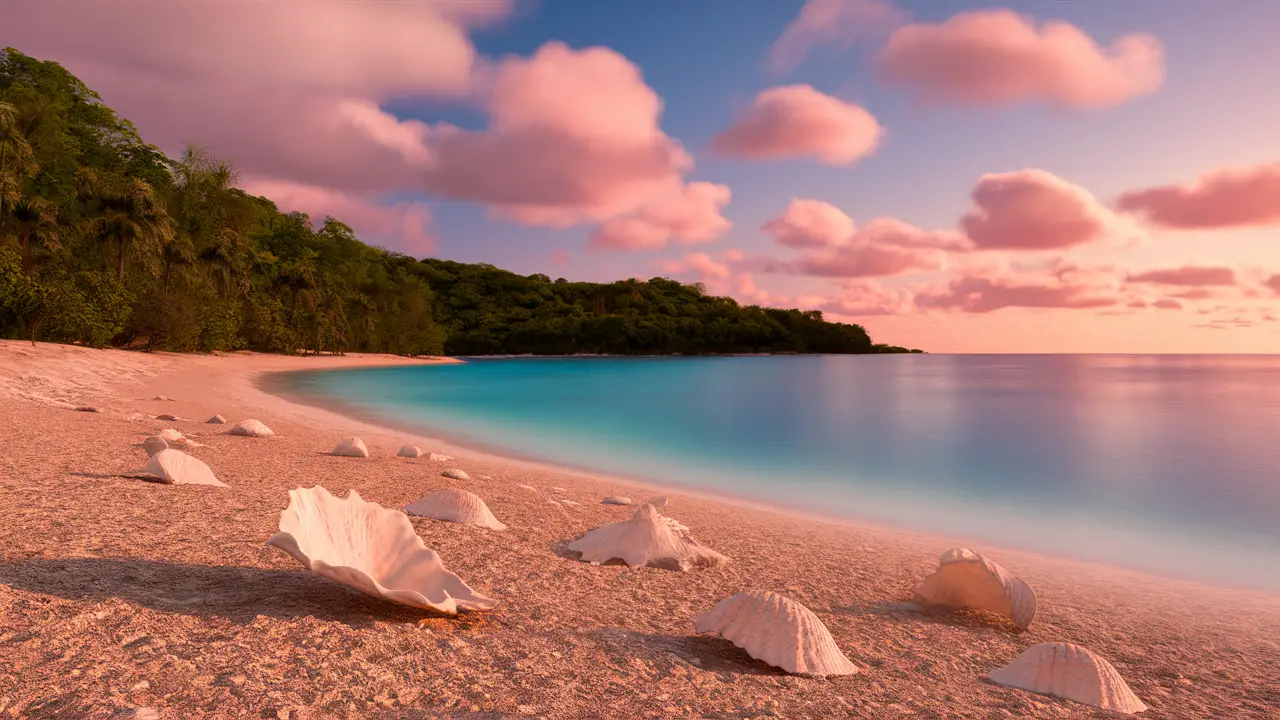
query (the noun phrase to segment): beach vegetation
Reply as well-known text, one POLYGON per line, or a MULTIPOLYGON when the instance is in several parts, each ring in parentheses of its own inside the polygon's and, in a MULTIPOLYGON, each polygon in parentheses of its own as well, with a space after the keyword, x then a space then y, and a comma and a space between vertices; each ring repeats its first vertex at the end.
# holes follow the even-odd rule
POLYGON ((366 244, 341 220, 282 211, 268 198, 251 196, 236 187, 237 175, 231 163, 193 145, 173 159, 142 139, 134 126, 58 63, 39 61, 11 48, 0 52, 0 337, 175 351, 229 351, 247 349, 278 353, 386 352, 404 355, 463 354, 552 354, 870 353, 907 351, 873 342, 861 325, 825 321, 821 312, 742 305, 730 298, 708 295, 704 287, 663 278, 605 283, 575 282, 538 273, 523 276, 486 264, 415 258, 366 244))

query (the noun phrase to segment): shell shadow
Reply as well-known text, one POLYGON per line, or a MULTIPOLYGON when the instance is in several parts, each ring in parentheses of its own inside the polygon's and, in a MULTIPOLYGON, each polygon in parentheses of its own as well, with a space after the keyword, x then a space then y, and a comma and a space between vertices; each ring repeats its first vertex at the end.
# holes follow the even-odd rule
POLYGON ((928 622, 970 629, 994 629, 1019 634, 1026 632, 1008 618, 981 610, 966 608, 955 609, 925 606, 910 600, 897 600, 833 608, 833 612, 852 615, 879 615, 891 617, 913 616, 928 622))
POLYGON ((707 635, 629 634, 631 640, 653 651, 670 653, 703 670, 710 672, 784 677, 789 673, 752 657, 729 641, 717 636, 707 635))
POLYGON ((305 570, 287 571, 244 566, 212 566, 123 557, 83 558, 41 558, 0 562, 0 583, 17 589, 79 601, 99 601, 116 598, 162 612, 177 613, 204 618, 220 618, 247 625, 260 615, 283 619, 310 616, 320 620, 341 622, 358 628, 381 622, 415 623, 436 614, 373 598, 305 570))

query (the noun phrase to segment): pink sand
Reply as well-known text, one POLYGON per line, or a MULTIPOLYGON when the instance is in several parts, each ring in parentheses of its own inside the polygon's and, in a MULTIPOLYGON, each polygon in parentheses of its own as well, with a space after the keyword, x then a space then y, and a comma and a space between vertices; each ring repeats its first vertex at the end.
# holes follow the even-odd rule
POLYGON ((1115 716, 1078 704, 993 685, 983 677, 1040 641, 1082 644, 1110 661, 1149 708, 1146 718, 1275 718, 1280 706, 1280 596, 1225 589, 1006 550, 974 546, 1026 581, 1038 595, 1039 612, 1028 632, 977 612, 922 612, 909 603, 911 589, 957 541, 856 523, 837 524, 672 490, 665 513, 688 526, 696 539, 732 559, 726 566, 689 573, 590 565, 563 558, 556 550, 593 527, 628 517, 635 509, 599 503, 610 494, 643 499, 652 493, 633 484, 478 453, 290 402, 255 387, 264 372, 422 362, 387 356, 285 357, 241 353, 219 356, 158 355, 0 341, 0 717, 99 717, 126 708, 154 708, 161 717, 490 717, 1096 718, 1115 716), (344 497, 350 487, 383 506, 400 507, 436 489, 461 486, 480 495, 508 529, 503 532, 414 518, 419 533, 472 588, 501 602, 497 610, 446 619, 371 598, 302 570, 293 559, 267 546, 292 488, 319 484, 344 497), (785 676, 718 638, 694 635, 694 615, 747 588, 782 592, 815 612, 860 673, 826 680, 785 676), (190 450, 231 487, 167 486, 114 476, 146 464, 140 440, 170 425, 206 446, 190 450), (249 417, 266 422, 279 436, 259 439, 225 435, 231 424, 249 417), (338 441, 355 434, 369 446, 369 459, 326 456, 338 441), (458 457, 448 463, 394 457, 406 442, 458 457), (464 483, 439 476, 443 466, 464 468, 473 479, 464 483), (162 412, 196 419, 176 424, 153 419, 162 412), (226 416, 229 425, 203 424, 215 412, 226 416), (582 503, 576 506, 551 505, 552 496, 582 503), (98 406, 102 413, 74 412, 81 404, 98 406))

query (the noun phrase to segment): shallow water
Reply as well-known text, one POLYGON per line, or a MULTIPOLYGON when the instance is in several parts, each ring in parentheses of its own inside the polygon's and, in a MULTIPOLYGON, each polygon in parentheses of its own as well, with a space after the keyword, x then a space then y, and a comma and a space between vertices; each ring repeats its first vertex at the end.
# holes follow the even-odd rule
POLYGON ((481 359, 462 365, 400 367, 303 374, 291 378, 296 390, 326 395, 386 419, 437 430, 443 437, 507 450, 522 456, 842 517, 875 520, 984 543, 1107 562, 1167 575, 1280 592, 1280 356, 892 355, 683 358, 481 359))

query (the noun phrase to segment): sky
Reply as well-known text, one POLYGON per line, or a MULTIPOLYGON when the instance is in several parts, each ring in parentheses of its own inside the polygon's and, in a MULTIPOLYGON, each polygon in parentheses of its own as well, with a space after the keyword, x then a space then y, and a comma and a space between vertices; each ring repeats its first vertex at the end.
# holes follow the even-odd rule
POLYGON ((1280 4, 1271 0, 1028 0, 995 4, 965 0, 112 0, 11 0, 0 4, 0 45, 65 65, 171 156, 191 142, 233 162, 242 188, 320 220, 328 214, 350 224, 364 241, 417 257, 431 256, 577 280, 672 277, 751 304, 821 310, 828 319, 863 324, 877 341, 943 352, 1280 353, 1280 93, 1273 90, 1280 63, 1280 4))

